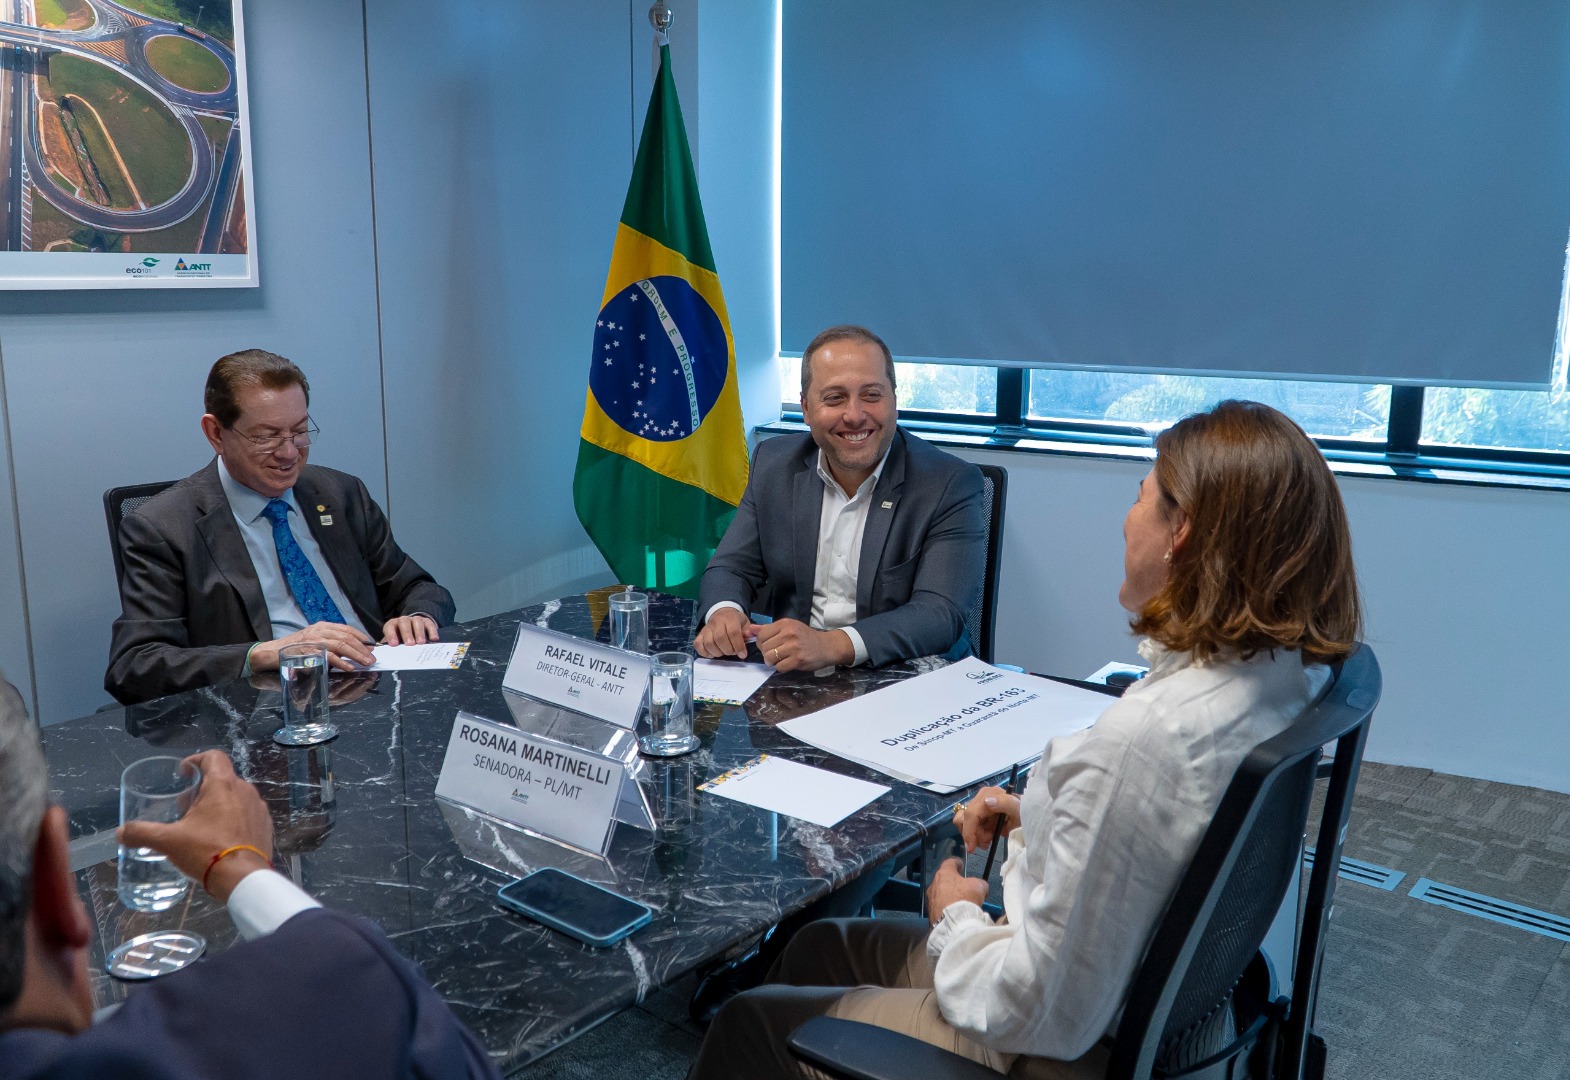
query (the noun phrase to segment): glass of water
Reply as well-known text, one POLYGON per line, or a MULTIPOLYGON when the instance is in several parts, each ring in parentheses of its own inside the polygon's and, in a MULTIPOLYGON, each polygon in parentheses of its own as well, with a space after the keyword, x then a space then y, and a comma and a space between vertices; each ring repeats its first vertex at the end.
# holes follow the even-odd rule
POLYGON ((638 740, 640 749, 647 756, 670 757, 688 753, 698 748, 700 741, 693 734, 693 658, 685 652, 662 652, 654 655, 650 675, 649 698, 649 733, 638 740))
MULTIPOLYGON (((201 774, 197 767, 173 756, 154 756, 131 763, 122 773, 120 796, 120 824, 138 820, 167 823, 179 820, 195 798, 200 788, 201 774)), ((125 907, 140 912, 160 912, 168 909, 186 895, 190 881, 163 855, 151 848, 130 848, 120 845, 118 855, 118 898, 125 907)))
POLYGON ((329 721, 329 666, 326 646, 314 644, 297 644, 283 647, 279 653, 279 671, 282 687, 284 724, 274 734, 274 741, 284 746, 310 746, 332 739, 339 733, 337 727, 329 721))
POLYGON ((611 635, 611 644, 621 649, 645 654, 649 652, 648 594, 633 590, 629 590, 610 595, 611 635))

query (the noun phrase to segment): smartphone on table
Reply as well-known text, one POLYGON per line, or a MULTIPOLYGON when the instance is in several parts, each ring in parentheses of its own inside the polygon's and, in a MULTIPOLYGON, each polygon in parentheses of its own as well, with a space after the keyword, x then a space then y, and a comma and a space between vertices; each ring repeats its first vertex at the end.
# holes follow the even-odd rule
POLYGON ((649 907, 552 867, 536 871, 503 887, 498 894, 498 902, 505 907, 594 947, 608 947, 651 921, 652 911, 649 907))

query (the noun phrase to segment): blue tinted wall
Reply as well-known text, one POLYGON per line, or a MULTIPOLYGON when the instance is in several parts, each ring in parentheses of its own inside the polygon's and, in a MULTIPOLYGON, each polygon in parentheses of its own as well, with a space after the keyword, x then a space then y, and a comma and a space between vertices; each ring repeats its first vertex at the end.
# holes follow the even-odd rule
MULTIPOLYGON (((245 9, 262 287, 255 289, 148 293, 0 293, 0 364, 8 429, 0 455, 0 572, 0 664, 47 724, 99 706, 111 622, 119 609, 100 497, 107 487, 184 476, 210 459, 197 427, 206 368, 225 351, 260 345, 297 359, 312 379, 313 413, 323 432, 312 459, 359 474, 387 507, 401 542, 455 592, 461 618, 475 618, 608 577, 573 516, 570 487, 592 330, 647 90, 651 49, 645 2, 484 0, 454 8, 395 0, 256 0, 245 9)), ((708 119, 756 143, 725 168, 725 189, 714 195, 699 159, 712 230, 749 377, 742 386, 753 422, 774 405, 765 354, 773 353, 772 252, 754 244, 768 230, 767 112, 757 126, 745 111, 771 105, 772 17, 683 3, 673 45, 688 124, 700 149, 708 119), (709 80, 731 99, 703 108, 698 40, 709 26, 737 62, 709 80), (763 82, 751 95, 730 92, 742 73, 763 82)))

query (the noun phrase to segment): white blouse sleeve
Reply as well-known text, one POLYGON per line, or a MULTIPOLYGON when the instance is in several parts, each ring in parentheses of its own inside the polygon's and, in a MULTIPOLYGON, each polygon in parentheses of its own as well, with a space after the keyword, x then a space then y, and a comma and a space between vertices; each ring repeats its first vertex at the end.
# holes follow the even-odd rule
POLYGON ((1006 875, 1007 923, 982 925, 957 913, 935 966, 935 985, 941 1010, 952 1025, 995 1050, 1072 1060, 1089 1050, 1112 1022, 1132 963, 1128 955, 1145 944, 1141 935, 1127 933, 1131 925, 1127 892, 1138 889, 1138 877, 1116 853, 1124 842, 1110 833, 1118 814, 1108 812, 1119 799, 1128 771, 1106 757, 1106 740, 1092 736, 1034 781, 1052 785, 1050 812, 1016 829, 1006 875))

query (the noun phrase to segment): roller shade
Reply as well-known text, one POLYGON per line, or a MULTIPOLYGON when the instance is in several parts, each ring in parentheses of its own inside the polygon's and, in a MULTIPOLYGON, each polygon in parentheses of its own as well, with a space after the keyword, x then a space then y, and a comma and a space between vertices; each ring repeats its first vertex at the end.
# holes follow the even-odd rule
POLYGON ((798 352, 819 328, 844 320, 872 325, 907 359, 1509 387, 1545 386, 1549 376, 1570 222, 1570 5, 1560 0, 1324 0, 1294 3, 1228 0, 990 0, 981 4, 917 0, 784 0, 781 262, 782 349, 798 352))

